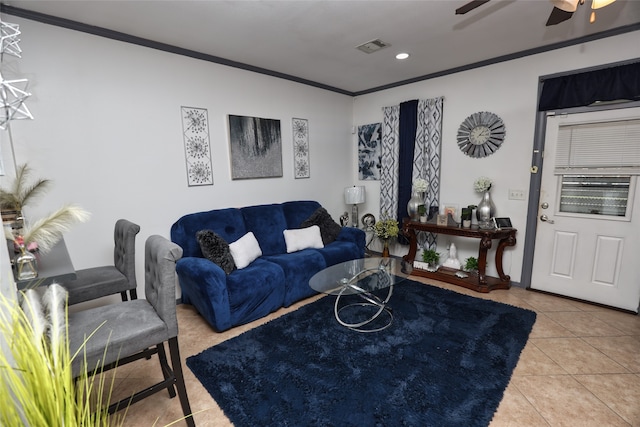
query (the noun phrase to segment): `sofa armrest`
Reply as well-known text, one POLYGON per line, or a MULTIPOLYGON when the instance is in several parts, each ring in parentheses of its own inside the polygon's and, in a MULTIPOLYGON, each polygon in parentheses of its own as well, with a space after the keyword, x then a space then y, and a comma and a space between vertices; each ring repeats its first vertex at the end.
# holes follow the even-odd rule
POLYGON ((225 273, 218 265, 204 258, 192 257, 187 257, 179 260, 176 264, 176 269, 182 292, 183 302, 195 306, 200 314, 218 331, 228 330, 231 325, 231 313, 227 288, 227 278, 225 273))
POLYGON ((366 234, 363 230, 353 227, 343 227, 341 231, 336 240, 341 241, 346 241, 355 243, 362 254, 364 255, 365 248, 366 234))

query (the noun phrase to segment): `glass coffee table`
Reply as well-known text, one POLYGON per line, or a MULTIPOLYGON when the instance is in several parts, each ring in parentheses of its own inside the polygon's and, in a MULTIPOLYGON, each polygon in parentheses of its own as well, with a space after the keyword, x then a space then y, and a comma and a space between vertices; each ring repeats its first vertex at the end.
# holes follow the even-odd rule
POLYGON ((334 314, 336 319, 341 325, 359 332, 374 332, 386 329, 393 323, 392 309, 387 305, 392 295, 394 286, 408 278, 412 271, 412 265, 400 258, 387 258, 371 257, 343 262, 326 268, 315 274, 310 280, 309 284, 311 288, 319 292, 336 296, 334 307, 334 314))

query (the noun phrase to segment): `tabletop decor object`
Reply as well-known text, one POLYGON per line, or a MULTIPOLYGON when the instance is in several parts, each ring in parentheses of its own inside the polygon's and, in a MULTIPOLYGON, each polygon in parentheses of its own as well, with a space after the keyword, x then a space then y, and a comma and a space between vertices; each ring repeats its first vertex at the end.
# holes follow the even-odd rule
POLYGON ((365 186, 353 186, 345 188, 344 193, 344 200, 346 205, 352 205, 351 222, 352 220, 351 227, 358 227, 359 216, 358 215, 358 204, 361 204, 365 202, 365 186))
POLYGON ((493 223, 491 219, 495 216, 496 208, 492 200, 490 190, 492 186, 492 182, 490 178, 482 176, 477 179, 474 183, 474 188, 476 192, 483 193, 482 200, 478 203, 476 212, 479 228, 484 229, 490 229, 494 227, 493 223))
POLYGON ((383 248, 382 257, 389 257, 389 241, 390 239, 398 236, 399 231, 399 227, 398 222, 394 219, 388 217, 384 217, 383 219, 375 223, 374 227, 374 231, 376 235, 383 243, 383 248))
POLYGON ((418 221, 420 216, 419 210, 420 206, 425 206, 425 198, 428 187, 428 184, 426 180, 421 178, 419 178, 413 181, 412 190, 412 196, 409 200, 407 206, 407 212, 409 217, 414 221, 418 221))
POLYGON ((428 271, 437 271, 439 267, 440 255, 436 250, 432 249, 425 249, 422 254, 422 262, 417 265, 415 260, 413 265, 419 268, 423 268, 428 271))
POLYGON ((3 225, 6 227, 7 231, 11 231, 15 238, 22 233, 22 228, 24 224, 23 212, 23 208, 47 190, 51 184, 51 180, 39 178, 31 182, 28 182, 33 170, 25 163, 16 167, 16 176, 12 183, 6 188, 0 186, 0 208, 2 212, 3 225))
POLYGON ((78 222, 84 222, 89 219, 89 213, 80 207, 72 205, 66 205, 54 212, 29 224, 25 225, 21 234, 17 236, 5 229, 5 237, 14 242, 14 247, 18 248, 18 253, 14 261, 18 280, 34 279, 38 276, 36 257, 27 248, 36 246, 39 251, 48 252, 62 237, 64 233, 70 230, 71 226, 78 222))

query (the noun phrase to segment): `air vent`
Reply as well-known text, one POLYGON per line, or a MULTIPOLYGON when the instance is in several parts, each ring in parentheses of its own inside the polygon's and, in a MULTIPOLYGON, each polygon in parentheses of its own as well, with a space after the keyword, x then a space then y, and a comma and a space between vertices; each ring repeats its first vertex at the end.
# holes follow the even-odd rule
POLYGON ((378 39, 374 40, 370 41, 356 47, 359 50, 364 52, 368 54, 373 53, 389 46, 391 45, 378 39))

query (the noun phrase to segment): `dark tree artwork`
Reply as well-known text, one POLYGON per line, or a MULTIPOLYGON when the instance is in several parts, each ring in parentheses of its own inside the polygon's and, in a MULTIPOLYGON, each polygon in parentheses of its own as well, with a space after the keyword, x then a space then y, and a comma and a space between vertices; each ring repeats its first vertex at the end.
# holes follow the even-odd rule
POLYGON ((282 148, 280 120, 253 117, 229 115, 229 129, 232 179, 244 179, 274 177, 282 177, 282 148))

